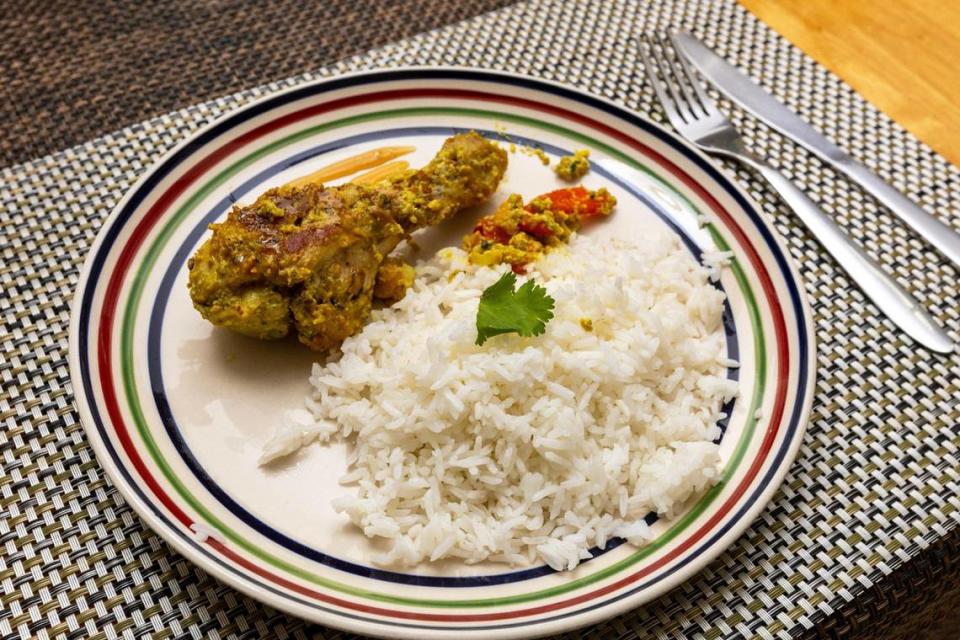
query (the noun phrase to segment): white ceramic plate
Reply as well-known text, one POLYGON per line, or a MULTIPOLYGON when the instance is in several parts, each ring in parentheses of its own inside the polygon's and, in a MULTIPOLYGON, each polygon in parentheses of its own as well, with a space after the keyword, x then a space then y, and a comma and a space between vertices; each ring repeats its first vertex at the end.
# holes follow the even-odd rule
MULTIPOLYGON (((71 329, 71 371, 82 420, 100 459, 121 492, 148 523, 182 553, 219 578, 269 604, 311 620, 372 635, 392 637, 524 637, 555 632, 598 621, 653 599, 693 575, 741 534, 779 485, 801 440, 814 389, 814 331, 799 278, 773 232, 744 194, 698 152, 665 130, 599 98, 526 77, 463 69, 409 69, 345 76, 272 96, 221 119, 173 151, 144 177, 106 221, 85 265, 75 303, 71 329), (249 340, 212 327, 192 309, 186 286, 186 260, 207 235, 206 225, 226 214, 230 206, 343 157, 388 144, 415 145, 411 165, 425 164, 451 133, 471 129, 541 148, 552 158, 586 146, 595 165, 584 181, 590 187, 606 186, 620 201, 614 217, 588 232, 643 237, 653 227, 680 235, 696 261, 704 248, 733 251, 734 259, 720 282, 729 299, 725 320, 730 355, 743 364, 728 375, 739 378, 741 390, 721 439, 723 481, 671 521, 655 521, 656 541, 641 549, 616 540, 571 572, 557 573, 543 566, 514 569, 500 565, 428 564, 409 571, 387 571, 370 563, 371 543, 330 507, 330 499, 347 491, 336 483, 344 468, 342 448, 313 445, 289 464, 263 469, 256 464, 261 447, 292 410, 303 406, 313 354, 293 341, 271 343, 249 340)), ((531 197, 558 187, 553 174, 530 155, 513 153, 505 182, 486 209, 512 191, 531 197)), ((476 216, 467 217, 424 233, 420 239, 427 250, 457 242, 476 216)))

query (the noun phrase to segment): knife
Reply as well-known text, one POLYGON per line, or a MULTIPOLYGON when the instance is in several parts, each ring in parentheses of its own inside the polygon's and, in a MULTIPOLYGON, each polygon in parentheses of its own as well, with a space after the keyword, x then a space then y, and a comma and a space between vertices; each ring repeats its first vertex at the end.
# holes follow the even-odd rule
POLYGON ((688 33, 678 32, 671 35, 675 45, 714 86, 746 110, 773 128, 808 149, 861 186, 954 263, 960 266, 960 235, 951 227, 928 213, 900 192, 885 182, 830 141, 758 85, 748 76, 719 56, 700 41, 688 33))

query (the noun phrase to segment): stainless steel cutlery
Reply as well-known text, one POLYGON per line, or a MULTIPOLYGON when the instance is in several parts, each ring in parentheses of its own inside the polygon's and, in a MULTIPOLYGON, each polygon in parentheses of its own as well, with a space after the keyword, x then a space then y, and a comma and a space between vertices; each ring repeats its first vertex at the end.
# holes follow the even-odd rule
POLYGON ((858 285, 894 323, 919 343, 934 351, 946 353, 953 351, 953 342, 925 311, 921 305, 856 244, 851 241, 828 215, 801 190, 762 157, 748 149, 739 133, 704 90, 690 65, 665 37, 656 38, 642 37, 640 49, 647 76, 671 123, 681 136, 708 153, 734 158, 749 165, 762 175, 858 285))
POLYGON ((927 212, 830 141, 745 75, 688 33, 676 33, 670 37, 676 47, 710 83, 744 109, 782 134, 808 149, 861 186, 954 263, 960 267, 960 236, 949 226, 927 212))

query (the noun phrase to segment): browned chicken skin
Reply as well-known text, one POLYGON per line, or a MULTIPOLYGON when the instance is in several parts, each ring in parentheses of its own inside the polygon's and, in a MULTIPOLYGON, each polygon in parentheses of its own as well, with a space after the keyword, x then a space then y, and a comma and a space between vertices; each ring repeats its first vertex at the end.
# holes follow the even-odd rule
POLYGON ((399 299, 412 281, 410 268, 387 256, 405 236, 418 229, 438 223, 466 208, 480 203, 495 191, 506 169, 507 155, 502 149, 473 132, 449 137, 435 158, 425 167, 376 186, 343 185, 329 188, 316 184, 272 189, 259 197, 252 205, 234 208, 223 223, 209 225, 214 233, 189 261, 189 291, 195 307, 211 323, 260 339, 278 339, 295 329, 302 343, 320 351, 335 348, 347 337, 359 331, 369 314, 374 294, 388 301, 399 299))

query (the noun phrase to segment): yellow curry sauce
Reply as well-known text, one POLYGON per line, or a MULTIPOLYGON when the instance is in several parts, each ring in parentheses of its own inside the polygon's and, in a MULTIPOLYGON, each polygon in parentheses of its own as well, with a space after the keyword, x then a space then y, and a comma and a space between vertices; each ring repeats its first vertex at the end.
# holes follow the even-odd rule
POLYGON ((508 263, 516 273, 525 273, 525 266, 553 248, 567 242, 572 234, 579 229, 583 220, 610 215, 617 201, 605 188, 594 191, 579 186, 555 191, 536 197, 525 206, 519 194, 510 195, 494 213, 480 219, 472 232, 464 238, 463 244, 471 263, 488 266, 508 263))
POLYGON ((579 179, 587 173, 590 167, 589 159, 590 151, 585 149, 575 150, 573 155, 566 156, 562 157, 554 167, 554 172, 561 178, 565 180, 572 181, 579 179))
POLYGON ((440 223, 484 201, 495 192, 507 168, 507 152, 473 131, 449 137, 428 164, 416 170, 403 170, 387 182, 364 185, 348 183, 331 186, 316 181, 351 175, 388 162, 391 155, 410 148, 393 149, 387 153, 375 151, 333 164, 320 173, 312 173, 301 187, 290 184, 265 191, 251 204, 234 206, 223 221, 210 225, 212 233, 188 260, 188 287, 193 305, 210 323, 259 339, 277 339, 296 331, 302 343, 321 351, 333 349, 362 328, 375 304, 399 299, 413 280, 413 269, 387 256, 416 230, 440 223))

